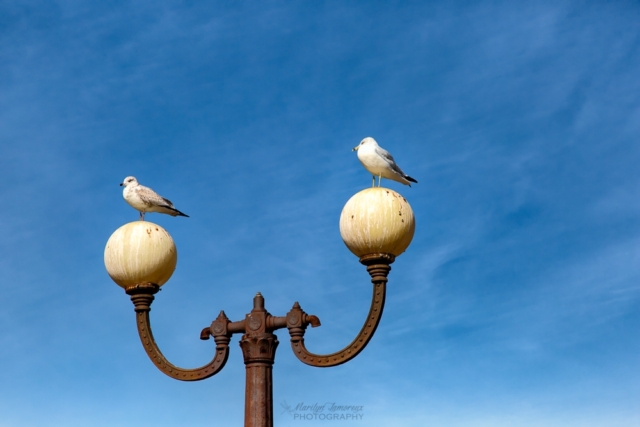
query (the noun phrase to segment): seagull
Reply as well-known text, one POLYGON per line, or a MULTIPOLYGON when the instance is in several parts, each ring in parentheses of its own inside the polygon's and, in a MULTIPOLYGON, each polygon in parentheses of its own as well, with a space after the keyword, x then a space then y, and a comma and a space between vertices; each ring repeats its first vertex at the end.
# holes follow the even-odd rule
POLYGON ((362 140, 358 146, 354 147, 352 151, 357 151, 357 157, 363 165, 373 176, 372 188, 375 186, 375 177, 378 176, 378 187, 380 187, 381 178, 389 179, 411 186, 410 182, 418 183, 415 179, 405 174, 395 162, 393 156, 388 152, 379 146, 375 139, 367 137, 362 140))
POLYGON ((119 186, 124 186, 123 193, 123 197, 127 203, 140 212, 140 220, 144 221, 145 212, 154 212, 167 214, 173 216, 180 216, 189 217, 175 208, 172 202, 167 199, 162 197, 150 188, 140 185, 135 177, 128 175, 119 186))

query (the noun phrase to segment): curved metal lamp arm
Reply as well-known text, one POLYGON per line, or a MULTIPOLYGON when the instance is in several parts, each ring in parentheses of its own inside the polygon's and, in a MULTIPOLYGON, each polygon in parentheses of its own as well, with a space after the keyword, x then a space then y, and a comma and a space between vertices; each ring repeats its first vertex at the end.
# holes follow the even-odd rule
MULTIPOLYGON (((165 374, 175 379, 186 381, 196 381, 208 378, 216 374, 223 368, 227 361, 229 353, 228 344, 230 340, 230 335, 220 335, 214 336, 216 344, 216 354, 210 363, 199 368, 193 369, 182 369, 170 363, 164 356, 159 349, 155 341, 151 330, 149 314, 151 304, 154 299, 154 294, 159 291, 159 286, 151 283, 143 283, 128 287, 125 292, 130 295, 135 307, 136 315, 136 322, 140 338, 147 354, 156 367, 165 374)), ((222 316, 228 321, 222 312, 219 318, 222 316)))
POLYGON ((296 302, 291 310, 287 315, 287 327, 291 336, 291 345, 294 353, 299 360, 306 364, 317 367, 330 367, 340 365, 354 358, 364 349, 371 339, 380 321, 384 307, 386 290, 387 276, 391 269, 390 264, 395 260, 395 256, 388 254, 373 254, 361 257, 360 262, 367 266, 367 270, 371 276, 373 285, 373 294, 371 306, 366 320, 361 330, 354 340, 346 347, 338 352, 322 355, 311 353, 305 348, 303 336, 308 325, 313 327, 320 326, 320 320, 315 316, 307 315, 296 302))

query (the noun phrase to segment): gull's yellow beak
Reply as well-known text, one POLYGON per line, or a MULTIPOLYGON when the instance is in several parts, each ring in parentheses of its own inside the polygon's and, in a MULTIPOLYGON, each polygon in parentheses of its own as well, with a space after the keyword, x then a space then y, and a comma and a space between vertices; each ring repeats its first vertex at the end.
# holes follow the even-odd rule
POLYGON ((357 151, 359 149, 359 145, 355 147, 351 150, 353 151, 357 151))

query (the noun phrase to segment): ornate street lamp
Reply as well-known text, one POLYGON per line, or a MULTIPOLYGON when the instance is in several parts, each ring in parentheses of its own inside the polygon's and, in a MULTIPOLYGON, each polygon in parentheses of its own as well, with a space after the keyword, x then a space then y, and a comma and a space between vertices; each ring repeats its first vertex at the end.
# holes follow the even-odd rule
POLYGON ((311 353, 305 347, 304 336, 307 326, 321 326, 318 317, 304 313, 297 301, 285 316, 273 316, 265 310, 263 297, 259 292, 253 299, 253 309, 240 321, 230 321, 222 310, 212 324, 201 331, 200 338, 206 340, 212 336, 216 344, 216 353, 209 363, 197 369, 184 369, 171 364, 163 355, 154 340, 150 324, 149 311, 155 295, 170 278, 177 263, 177 251, 171 236, 161 227, 148 221, 135 221, 124 225, 114 232, 108 241, 105 250, 105 265, 110 276, 129 295, 135 307, 137 327, 142 344, 150 359, 160 371, 173 378, 184 381, 197 381, 213 376, 224 367, 229 355, 228 345, 233 334, 243 333, 240 343, 246 367, 245 427, 271 427, 273 423, 272 372, 278 340, 273 332, 278 329, 288 328, 294 355, 304 363, 316 367, 331 367, 347 362, 359 354, 371 339, 380 321, 384 307, 387 277, 395 258, 405 251, 412 239, 415 228, 413 212, 407 201, 401 195, 390 189, 376 187, 361 191, 352 197, 343 208, 340 219, 340 232, 345 243, 367 269, 373 284, 373 295, 370 309, 361 331, 347 347, 334 353, 323 355, 311 353))

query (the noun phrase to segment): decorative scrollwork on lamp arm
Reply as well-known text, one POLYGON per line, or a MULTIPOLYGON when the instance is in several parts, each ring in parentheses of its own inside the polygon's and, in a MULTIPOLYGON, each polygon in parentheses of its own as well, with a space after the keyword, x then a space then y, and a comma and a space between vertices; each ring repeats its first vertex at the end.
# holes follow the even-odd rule
POLYGON ((373 293, 371 305, 367 318, 361 330, 354 340, 342 350, 329 354, 322 355, 312 353, 306 349, 303 336, 308 325, 313 327, 320 326, 320 320, 315 316, 307 315, 296 302, 291 310, 287 315, 287 325, 291 338, 291 346, 296 357, 304 363, 316 367, 331 367, 345 363, 358 355, 366 346, 373 336, 382 316, 385 301, 387 277, 391 269, 390 264, 395 260, 395 256, 388 254, 373 254, 361 257, 360 262, 367 266, 367 270, 371 276, 373 285, 373 293))
MULTIPOLYGON (((149 313, 151 304, 155 298, 154 294, 160 290, 160 286, 150 283, 143 283, 128 287, 124 290, 130 297, 135 306, 137 327, 140 339, 147 354, 156 367, 165 374, 175 379, 186 381, 198 381, 211 377, 220 371, 226 364, 229 354, 229 348, 230 334, 222 334, 214 336, 216 344, 216 352, 210 363, 199 368, 191 369, 183 369, 172 364, 167 360, 158 347, 155 341, 151 330, 149 313)), ((228 320, 222 312, 218 318, 226 324, 228 320)))

